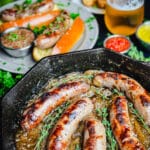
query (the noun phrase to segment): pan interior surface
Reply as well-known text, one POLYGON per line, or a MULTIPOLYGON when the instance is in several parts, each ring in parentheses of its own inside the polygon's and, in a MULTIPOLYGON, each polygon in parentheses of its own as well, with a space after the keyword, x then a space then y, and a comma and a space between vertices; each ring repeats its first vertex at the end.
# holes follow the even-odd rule
POLYGON ((150 92, 150 86, 149 88, 150 80, 150 67, 136 61, 132 60, 127 57, 115 53, 102 48, 97 49, 87 50, 78 52, 74 52, 62 55, 48 57, 42 60, 31 69, 4 97, 1 104, 2 112, 2 134, 3 150, 15 150, 15 135, 18 127, 18 123, 20 120, 20 110, 25 107, 27 101, 36 95, 46 84, 50 79, 58 77, 63 75, 67 73, 74 72, 78 71, 81 72, 91 69, 95 70, 95 69, 99 70, 101 69, 105 71, 112 71, 125 74, 133 78, 139 82, 145 88, 150 92))

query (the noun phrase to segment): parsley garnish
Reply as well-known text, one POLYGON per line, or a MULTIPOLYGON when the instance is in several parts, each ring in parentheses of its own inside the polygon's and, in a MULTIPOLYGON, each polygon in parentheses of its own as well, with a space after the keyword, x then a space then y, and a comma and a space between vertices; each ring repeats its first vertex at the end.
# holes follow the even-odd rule
POLYGON ((31 3, 32 5, 32 0, 25 0, 24 4, 30 5, 31 3))
POLYGON ((79 16, 81 15, 78 13, 70 13, 70 17, 74 20, 75 19, 79 16))
POLYGON ((9 39, 7 40, 14 41, 15 41, 19 39, 19 35, 13 32, 12 32, 10 33, 9 33, 7 38, 9 39))
POLYGON ((48 27, 45 26, 41 26, 43 27, 34 27, 33 32, 37 35, 44 33, 42 32, 48 27))

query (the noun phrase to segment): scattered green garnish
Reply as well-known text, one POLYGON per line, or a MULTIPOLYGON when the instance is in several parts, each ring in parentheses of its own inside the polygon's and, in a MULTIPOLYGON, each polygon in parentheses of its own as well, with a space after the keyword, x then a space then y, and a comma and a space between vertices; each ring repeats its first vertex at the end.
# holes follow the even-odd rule
POLYGON ((19 71, 23 68, 19 67, 18 66, 17 71, 19 71))
POLYGON ((128 102, 129 111, 134 115, 135 115, 135 116, 137 119, 141 124, 146 131, 150 134, 150 128, 149 127, 145 122, 143 118, 139 113, 134 107, 132 103, 130 102, 128 102))
POLYGON ((95 21, 95 17, 90 17, 86 19, 85 22, 86 23, 91 23, 94 19, 95 21))
POLYGON ((45 26, 41 26, 43 27, 34 27, 33 32, 37 35, 44 33, 42 32, 48 27, 45 26))
POLYGON ((113 94, 120 96, 123 96, 124 94, 118 90, 114 88, 113 91, 112 89, 113 94))
POLYGON ((32 0, 25 0, 24 4, 30 5, 31 3, 32 5, 32 0))
POLYGON ((8 63, 6 62, 1 63, 4 65, 5 65, 8 63))
POLYGON ((95 17, 90 17, 86 19, 85 22, 86 23, 87 23, 89 30, 95 29, 94 28, 92 24, 91 24, 94 19, 95 21, 95 17))
POLYGON ((95 93, 100 96, 102 100, 109 100, 110 98, 110 94, 109 96, 105 94, 104 93, 104 89, 102 88, 94 88, 95 93))
POLYGON ((108 112, 107 108, 104 108, 100 109, 96 109, 96 112, 98 116, 102 118, 102 122, 105 127, 106 131, 107 145, 107 149, 110 150, 118 150, 117 142, 116 141, 113 135, 111 128, 110 122, 108 120, 108 112))
POLYGON ((60 117, 61 115, 68 106, 70 103, 68 102, 64 103, 63 105, 56 108, 53 113, 49 114, 44 120, 44 124, 41 130, 40 137, 38 139, 34 150, 41 150, 41 146, 42 142, 46 139, 49 134, 49 130, 55 125, 57 121, 60 117))
POLYGON ((8 38, 7 36, 8 40, 13 41, 15 41, 19 39, 19 35, 13 32, 11 32, 10 34, 9 32, 8 38))
POLYGON ((57 18, 56 16, 56 20, 59 24, 60 23, 64 21, 64 18, 60 16, 58 16, 57 18))
POLYGON ((58 3, 54 3, 60 8, 64 8, 69 6, 70 4, 70 2, 69 2, 66 4, 59 2, 58 3))
POLYGON ((79 16, 81 15, 78 13, 70 13, 70 17, 74 20, 75 19, 79 16))
POLYGON ((18 80, 22 78, 22 75, 18 74, 19 75, 14 75, 14 77, 11 73, 4 71, 0 70, 0 97, 1 97, 15 84, 18 80))

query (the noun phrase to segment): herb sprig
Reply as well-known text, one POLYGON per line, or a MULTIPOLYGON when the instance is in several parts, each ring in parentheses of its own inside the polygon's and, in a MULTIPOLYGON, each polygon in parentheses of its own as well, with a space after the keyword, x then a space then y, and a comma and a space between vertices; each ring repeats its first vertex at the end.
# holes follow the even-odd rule
POLYGON ((150 62, 150 57, 145 57, 143 51, 138 50, 138 48, 134 45, 132 45, 128 53, 128 56, 132 57, 131 58, 139 61, 150 62))
POLYGON ((67 102, 65 103, 61 106, 57 107, 53 113, 48 115, 44 120, 44 124, 41 130, 40 137, 38 139, 35 147, 34 150, 41 150, 41 146, 42 142, 46 139, 49 133, 49 131, 52 127, 53 129, 53 127, 58 119, 59 119, 61 115, 68 106, 68 105, 71 103, 67 102))
POLYGON ((102 122, 105 127, 106 131, 107 145, 107 149, 110 150, 118 150, 117 143, 113 135, 111 128, 110 122, 108 120, 108 109, 104 107, 105 108, 100 109, 96 109, 97 116, 101 117, 102 118, 102 122))
POLYGON ((130 102, 128 102, 129 111, 134 115, 135 115, 135 116, 137 119, 141 124, 146 131, 150 134, 150 128, 149 127, 145 122, 143 118, 139 113, 134 107, 132 103, 130 102))

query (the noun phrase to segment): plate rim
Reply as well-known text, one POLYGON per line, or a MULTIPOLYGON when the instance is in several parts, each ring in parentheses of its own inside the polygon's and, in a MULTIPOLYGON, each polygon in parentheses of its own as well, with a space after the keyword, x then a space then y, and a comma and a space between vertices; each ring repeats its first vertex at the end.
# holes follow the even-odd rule
POLYGON ((79 5, 80 5, 86 9, 90 12, 94 14, 99 14, 104 15, 105 13, 105 9, 101 8, 96 8, 88 7, 82 4, 81 0, 72 0, 73 2, 79 5))

